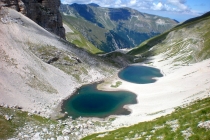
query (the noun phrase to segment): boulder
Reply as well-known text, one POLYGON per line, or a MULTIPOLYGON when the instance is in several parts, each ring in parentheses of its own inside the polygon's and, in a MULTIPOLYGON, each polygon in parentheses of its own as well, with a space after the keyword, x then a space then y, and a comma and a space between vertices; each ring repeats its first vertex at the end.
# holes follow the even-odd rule
POLYGON ((210 120, 207 121, 203 122, 200 122, 198 125, 199 128, 203 128, 207 130, 210 130, 210 120))

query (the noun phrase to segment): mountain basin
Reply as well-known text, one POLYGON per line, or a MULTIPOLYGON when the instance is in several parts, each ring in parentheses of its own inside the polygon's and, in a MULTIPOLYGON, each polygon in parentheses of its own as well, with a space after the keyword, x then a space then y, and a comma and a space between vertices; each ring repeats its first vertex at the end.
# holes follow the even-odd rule
MULTIPOLYGON (((137 95, 131 92, 127 91, 102 91, 97 89, 97 83, 93 83, 95 84, 84 85, 79 89, 69 98, 63 102, 62 108, 62 112, 67 112, 67 116, 72 116, 73 119, 80 117, 94 117, 103 118, 107 117, 111 115, 127 115, 131 113, 128 109, 122 107, 126 106, 124 105, 132 104, 136 104, 137 100, 136 99, 137 95)), ((161 77, 163 76, 160 71, 160 70, 155 68, 139 65, 130 65, 119 72, 118 75, 121 79, 131 82, 139 84, 145 84, 152 83, 156 81, 154 78, 157 77, 161 77)))
POLYGON ((153 83, 157 80, 153 78, 161 77, 163 76, 160 71, 160 70, 155 68, 141 65, 131 65, 129 66, 128 66, 122 70, 118 73, 118 77, 126 81, 138 84, 146 84, 153 83))
POLYGON ((77 92, 68 99, 63 102, 62 111, 68 113, 68 116, 72 116, 73 119, 80 117, 94 117, 103 118, 107 117, 111 115, 126 115, 130 114, 130 111, 122 107, 125 105, 130 104, 136 104, 137 102, 136 97, 138 97, 134 93, 126 91, 102 91, 97 89, 97 84, 95 83, 96 84, 91 84, 82 86, 77 92))

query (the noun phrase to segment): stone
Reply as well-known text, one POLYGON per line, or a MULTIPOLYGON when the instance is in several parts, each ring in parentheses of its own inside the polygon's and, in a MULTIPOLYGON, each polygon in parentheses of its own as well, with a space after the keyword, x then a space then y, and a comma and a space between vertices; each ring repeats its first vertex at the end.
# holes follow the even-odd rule
POLYGON ((28 113, 28 116, 32 116, 32 113, 28 113))
POLYGON ((64 140, 69 140, 70 139, 69 136, 64 136, 64 140))
POLYGON ((20 109, 21 110, 23 108, 17 105, 15 107, 16 109, 20 109))
POLYGON ((63 135, 67 135, 71 133, 71 130, 67 128, 65 128, 62 132, 63 135))
POLYGON ((210 120, 207 121, 203 122, 200 122, 198 125, 199 128, 203 128, 207 130, 210 130, 210 120))
POLYGON ((71 57, 74 59, 79 63, 83 63, 82 62, 79 58, 75 57, 71 57))
POLYGON ((4 114, 4 117, 7 121, 11 120, 13 116, 5 115, 4 114))
POLYGON ((79 132, 75 132, 75 135, 78 136, 81 134, 79 132))
POLYGON ((54 58, 50 58, 47 62, 49 64, 54 62, 58 60, 60 58, 58 57, 52 57, 54 58))
POLYGON ((61 136, 59 136, 58 135, 57 140, 63 140, 65 139, 61 136))
POLYGON ((32 137, 32 139, 37 140, 41 140, 40 133, 36 132, 38 133, 34 133, 36 134, 32 137))
POLYGON ((41 130, 45 133, 49 132, 48 131, 48 129, 46 128, 44 128, 41 130))

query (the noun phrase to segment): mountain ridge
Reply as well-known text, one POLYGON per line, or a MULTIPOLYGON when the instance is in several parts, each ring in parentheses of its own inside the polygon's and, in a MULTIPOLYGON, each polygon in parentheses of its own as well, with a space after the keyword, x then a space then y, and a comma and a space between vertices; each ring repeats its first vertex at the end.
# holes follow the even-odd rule
POLYGON ((147 57, 160 54, 161 53, 168 53, 167 55, 171 57, 173 56, 182 55, 177 62, 183 63, 183 64, 199 62, 210 57, 209 46, 209 38, 210 32, 209 33, 210 25, 209 27, 208 23, 210 20, 210 12, 208 12, 198 17, 190 19, 176 26, 168 31, 164 32, 164 33, 147 40, 139 45, 139 46, 129 51, 127 54, 134 55, 140 55, 143 57, 147 57))
POLYGON ((84 35, 85 38, 89 41, 95 46, 103 51, 108 52, 116 50, 116 49, 131 48, 138 45, 143 41, 153 36, 161 33, 164 31, 169 29, 177 24, 175 21, 168 18, 161 17, 159 16, 142 13, 136 10, 129 8, 107 8, 88 5, 84 4, 80 4, 64 5, 62 4, 60 8, 60 12, 63 13, 64 20, 68 18, 74 17, 73 21, 68 23, 75 27, 80 33, 84 35), (92 24, 96 27, 99 32, 103 32, 100 35, 95 33, 89 32, 94 30, 94 28, 89 28, 88 24, 92 24), (77 20, 88 22, 87 26, 80 22, 78 22, 75 24, 77 20))

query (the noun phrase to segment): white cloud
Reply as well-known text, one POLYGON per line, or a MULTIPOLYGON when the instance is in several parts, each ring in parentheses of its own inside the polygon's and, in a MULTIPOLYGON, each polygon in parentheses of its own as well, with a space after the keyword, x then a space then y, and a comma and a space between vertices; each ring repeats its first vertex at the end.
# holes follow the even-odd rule
POLYGON ((193 13, 193 12, 186 4, 186 0, 148 0, 108 0, 104 1, 98 0, 60 0, 63 2, 61 3, 68 4, 77 3, 82 4, 95 3, 103 7, 128 7, 139 10, 149 10, 162 11, 166 11, 182 13, 193 13))
POLYGON ((161 2, 160 2, 157 4, 153 3, 152 9, 155 10, 162 10, 163 8, 163 6, 161 2))
POLYGON ((171 4, 176 7, 177 7, 177 11, 188 11, 191 9, 189 7, 185 5, 186 1, 187 0, 167 0, 167 2, 171 4))
POLYGON ((135 5, 137 1, 135 0, 131 0, 130 3, 131 5, 135 5))
POLYGON ((115 4, 120 5, 121 4, 121 0, 117 0, 115 3, 115 4))

